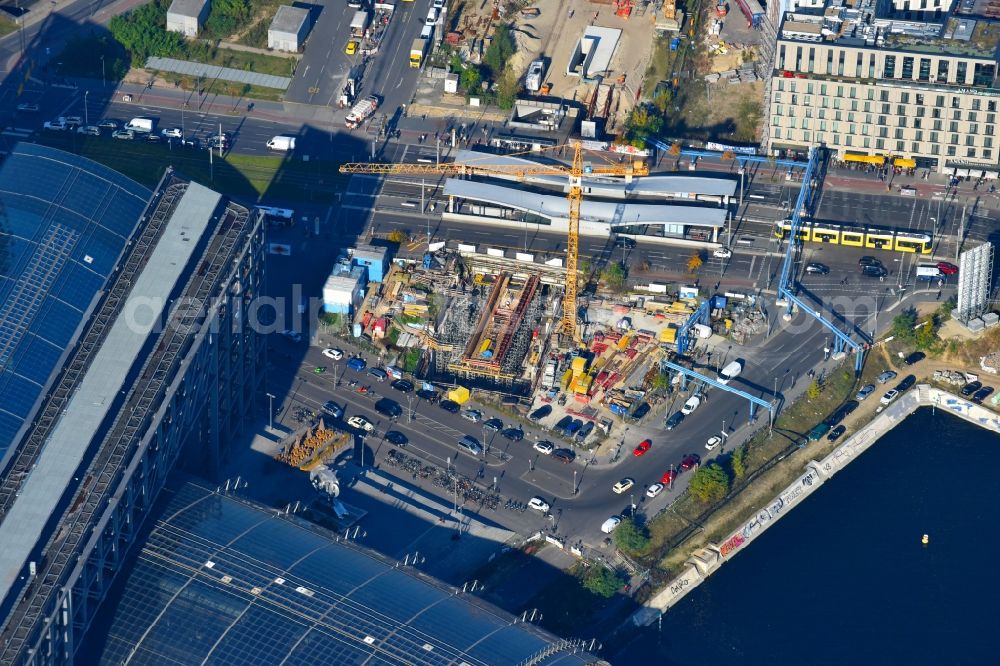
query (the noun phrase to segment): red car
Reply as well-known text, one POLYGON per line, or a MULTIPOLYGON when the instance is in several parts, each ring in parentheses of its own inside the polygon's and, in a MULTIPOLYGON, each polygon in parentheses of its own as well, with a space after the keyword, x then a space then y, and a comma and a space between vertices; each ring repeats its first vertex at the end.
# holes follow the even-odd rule
POLYGON ((675 470, 669 470, 665 472, 661 478, 661 483, 668 486, 676 479, 677 473, 675 470))
POLYGON ((689 454, 682 459, 680 466, 682 470, 688 470, 700 463, 700 457, 696 454, 689 454))
POLYGON ((938 262, 937 267, 943 275, 952 275, 957 273, 959 269, 955 265, 948 262, 938 262))
POLYGON ((650 450, 652 444, 651 440, 648 439, 641 442, 633 451, 633 455, 637 457, 642 456, 650 450))

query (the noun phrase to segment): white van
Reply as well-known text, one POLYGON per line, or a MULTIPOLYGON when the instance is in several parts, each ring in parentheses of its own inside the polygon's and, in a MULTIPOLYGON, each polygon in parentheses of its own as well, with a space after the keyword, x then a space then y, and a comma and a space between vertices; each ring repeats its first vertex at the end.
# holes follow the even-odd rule
POLYGON ((429 11, 425 20, 425 26, 433 26, 436 24, 438 17, 438 10, 432 6, 429 11))
POLYGON ((916 269, 916 280, 934 280, 944 277, 938 266, 934 265, 919 265, 916 269))
POLYGON ((131 130, 137 133, 152 133, 155 123, 153 119, 140 117, 131 119, 126 125, 124 129, 131 130))
POLYGON ((740 374, 742 370, 742 364, 738 361, 732 361, 723 368, 718 374, 718 380, 721 384, 726 385, 740 374))
POLYGON ((266 145, 268 149, 283 152, 292 152, 295 148, 296 138, 291 136, 279 135, 271 138, 266 145))

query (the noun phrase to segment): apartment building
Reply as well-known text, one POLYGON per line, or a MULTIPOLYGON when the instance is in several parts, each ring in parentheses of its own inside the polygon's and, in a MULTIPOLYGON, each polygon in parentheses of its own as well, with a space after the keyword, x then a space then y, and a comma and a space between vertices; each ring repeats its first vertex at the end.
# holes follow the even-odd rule
POLYGON ((1000 91, 997 87, 997 50, 1000 43, 1000 22, 953 17, 931 0, 923 12, 914 12, 921 4, 907 2, 903 7, 863 0, 852 3, 836 0, 819 7, 804 7, 784 13, 778 32, 770 99, 768 128, 771 151, 776 154, 805 153, 810 146, 823 144, 842 161, 917 168, 960 175, 997 177, 1000 148, 996 129, 1000 91), (886 15, 876 13, 876 4, 886 15))

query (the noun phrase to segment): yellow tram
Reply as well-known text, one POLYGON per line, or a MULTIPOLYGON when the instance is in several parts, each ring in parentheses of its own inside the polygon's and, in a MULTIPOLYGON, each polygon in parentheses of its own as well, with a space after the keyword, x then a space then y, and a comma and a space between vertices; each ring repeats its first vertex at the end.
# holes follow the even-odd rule
MULTIPOLYGON (((853 224, 821 221, 819 222, 802 222, 797 233, 798 239, 802 241, 849 246, 878 250, 906 252, 928 255, 932 252, 932 238, 930 234, 875 227, 864 227, 853 224)), ((791 220, 784 220, 775 223, 775 237, 784 240, 789 237, 791 229, 791 220)))

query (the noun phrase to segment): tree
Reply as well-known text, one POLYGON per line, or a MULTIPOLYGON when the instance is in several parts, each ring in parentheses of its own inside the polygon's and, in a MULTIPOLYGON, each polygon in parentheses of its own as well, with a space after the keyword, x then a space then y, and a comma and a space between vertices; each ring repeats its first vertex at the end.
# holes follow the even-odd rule
POLYGON ((687 262, 687 268, 689 272, 694 273, 703 265, 703 261, 699 253, 695 253, 690 256, 687 262))
POLYGON ((933 317, 928 319, 916 329, 914 337, 914 342, 918 349, 926 351, 931 350, 936 344, 938 340, 937 331, 933 317))
POLYGON ((229 36, 238 30, 250 16, 250 5, 248 0, 213 0, 209 17, 206 22, 206 29, 215 36, 222 37, 229 36))
POLYGON ((689 485, 689 490, 698 500, 704 503, 716 502, 724 498, 728 491, 730 479, 724 469, 718 463, 711 463, 698 469, 691 478, 689 485))
POLYGON ((917 322, 917 316, 916 311, 912 308, 908 308, 893 318, 890 332, 893 337, 903 342, 912 342, 915 337, 915 333, 914 328, 917 322))
POLYGON ((662 391, 670 388, 670 378, 668 374, 664 372, 659 372, 652 381, 652 389, 662 391))
POLYGON ((495 31, 490 44, 483 56, 482 62, 489 69, 490 77, 496 80, 506 67, 509 60, 516 50, 516 45, 512 36, 510 24, 502 24, 495 31))
POLYGON ((587 573, 583 579, 583 585, 585 589, 598 596, 609 598, 615 594, 622 586, 623 582, 619 575, 606 567, 599 565, 594 565, 587 573))
POLYGON ((626 276, 624 268, 618 262, 614 262, 608 264, 601 273, 601 280, 607 284, 609 288, 618 293, 624 289, 626 282, 626 276))
POLYGON ((390 232, 387 237, 390 242, 399 243, 401 244, 409 241, 409 234, 403 230, 397 229, 390 232))
POLYGON ((640 553, 646 549, 649 543, 649 537, 645 528, 637 524, 630 518, 625 518, 613 532, 614 541, 617 547, 629 554, 635 555, 640 553))
POLYGON ((661 133, 663 125, 663 118, 655 107, 647 104, 640 104, 634 108, 626 119, 624 135, 625 142, 640 149, 645 148, 647 139, 651 137, 655 138, 661 133))
POLYGON ((673 101, 673 95, 669 89, 663 89, 656 94, 653 100, 653 105, 661 115, 666 116, 671 108, 673 101))
POLYGON ((807 394, 810 400, 814 400, 818 398, 821 394, 822 390, 821 386, 817 380, 813 380, 807 389, 807 394))
POLYGON ((502 109, 509 109, 513 108, 517 97, 522 91, 522 85, 520 77, 515 76, 512 71, 507 70, 497 83, 497 105, 502 109))
POLYGON ((480 88, 482 77, 477 67, 471 66, 461 72, 460 82, 463 89, 470 93, 476 93, 480 88))
POLYGON ((125 14, 113 17, 109 24, 111 34, 128 52, 133 62, 141 67, 149 56, 169 56, 180 52, 184 47, 184 37, 177 32, 168 32, 164 29, 167 8, 165 2, 158 1, 141 6, 125 14))
POLYGON ((730 463, 734 477, 737 479, 741 479, 745 476, 748 450, 746 443, 736 448, 736 450, 731 454, 730 463))

